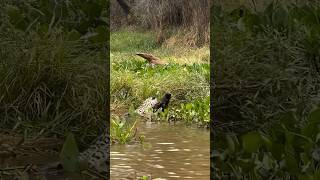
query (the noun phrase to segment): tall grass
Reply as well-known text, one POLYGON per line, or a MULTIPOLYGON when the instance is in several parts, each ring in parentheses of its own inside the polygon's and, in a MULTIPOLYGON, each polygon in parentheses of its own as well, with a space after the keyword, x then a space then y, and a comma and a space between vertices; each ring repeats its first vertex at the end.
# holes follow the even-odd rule
POLYGON ((77 138, 82 145, 86 144, 106 129, 101 125, 106 125, 108 117, 108 71, 106 50, 108 42, 103 42, 106 31, 90 38, 86 36, 87 27, 82 27, 84 31, 78 30, 76 26, 71 26, 61 19, 70 18, 69 24, 73 17, 54 16, 51 11, 54 7, 63 9, 65 4, 58 2, 39 7, 32 2, 27 1, 21 4, 13 2, 2 3, 2 17, 0 29, 0 105, 0 125, 2 130, 6 130, 16 133, 25 133, 29 136, 41 135, 46 136, 56 136, 63 137, 68 130, 75 133, 77 138), (38 10, 48 17, 37 14, 29 13, 38 10), (21 22, 30 26, 25 29, 21 22), (54 24, 49 23, 57 18, 54 24), (51 21, 47 22, 49 16, 51 21))

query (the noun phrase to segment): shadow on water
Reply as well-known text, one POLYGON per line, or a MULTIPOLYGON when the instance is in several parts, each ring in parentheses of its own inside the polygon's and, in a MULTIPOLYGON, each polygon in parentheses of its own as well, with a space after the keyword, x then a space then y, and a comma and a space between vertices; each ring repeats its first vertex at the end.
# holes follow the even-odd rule
POLYGON ((165 123, 161 124, 153 123, 147 123, 145 124, 140 124, 139 131, 139 135, 144 135, 145 139, 143 145, 139 144, 129 145, 122 145, 116 144, 111 146, 110 163, 111 179, 133 179, 145 176, 151 176, 152 179, 193 179, 202 180, 209 179, 210 175, 210 164, 209 151, 210 153, 209 131, 203 129, 197 128, 186 127, 182 124, 178 125, 172 125, 165 123))

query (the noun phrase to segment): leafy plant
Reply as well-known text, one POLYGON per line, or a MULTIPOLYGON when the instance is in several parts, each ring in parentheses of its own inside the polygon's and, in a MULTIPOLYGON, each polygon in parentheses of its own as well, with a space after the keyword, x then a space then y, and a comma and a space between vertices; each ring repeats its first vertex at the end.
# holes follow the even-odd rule
POLYGON ((167 116, 167 119, 171 118, 175 120, 179 120, 184 121, 188 124, 190 124, 194 123, 199 125, 200 126, 208 126, 210 121, 210 109, 209 98, 204 99, 206 100, 199 100, 189 103, 181 103, 180 107, 178 108, 172 108, 172 109, 168 118, 167 116))
POLYGON ((146 175, 145 175, 141 177, 140 180, 149 180, 149 177, 146 175))
MULTIPOLYGON (((111 119, 111 126, 110 137, 112 141, 117 142, 121 144, 125 144, 131 141, 136 135, 136 125, 138 121, 137 119, 133 119, 133 117, 130 117, 130 121, 128 117, 128 119, 121 119, 117 116, 115 116, 115 117, 111 119)), ((134 113, 132 113, 128 116, 133 116, 134 113)))

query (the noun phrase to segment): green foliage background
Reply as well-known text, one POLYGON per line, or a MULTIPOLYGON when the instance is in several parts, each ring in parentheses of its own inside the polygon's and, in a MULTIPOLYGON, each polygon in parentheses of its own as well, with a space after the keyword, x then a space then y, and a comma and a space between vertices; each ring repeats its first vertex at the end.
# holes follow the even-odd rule
POLYGON ((263 12, 257 12, 242 6, 226 13, 220 6, 213 6, 212 12, 211 35, 212 56, 214 60, 213 65, 213 85, 211 90, 213 94, 212 102, 213 106, 212 141, 211 171, 215 178, 225 179, 229 178, 240 179, 319 179, 318 151, 319 147, 317 136, 320 131, 318 122, 320 118, 316 115, 319 110, 315 107, 319 102, 319 42, 320 37, 319 18, 319 7, 315 4, 298 5, 280 1, 269 4, 263 12))

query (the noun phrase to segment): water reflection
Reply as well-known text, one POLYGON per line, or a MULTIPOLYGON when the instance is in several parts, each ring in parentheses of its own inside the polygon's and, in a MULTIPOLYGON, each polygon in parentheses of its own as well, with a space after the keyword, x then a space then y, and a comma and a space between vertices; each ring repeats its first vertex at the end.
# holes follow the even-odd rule
POLYGON ((141 122, 139 129, 140 134, 146 135, 145 141, 150 144, 148 149, 139 144, 131 145, 111 145, 111 180, 124 179, 135 179, 147 175, 151 176, 153 180, 156 179, 191 179, 204 180, 209 179, 210 170, 209 169, 209 153, 210 149, 209 138, 209 132, 202 129, 186 127, 182 125, 156 124, 149 124, 145 127, 141 122))

